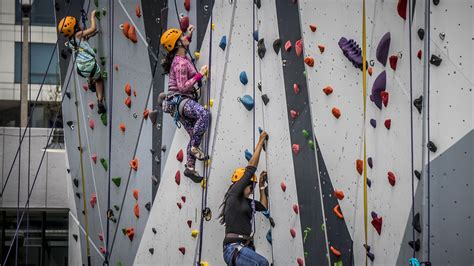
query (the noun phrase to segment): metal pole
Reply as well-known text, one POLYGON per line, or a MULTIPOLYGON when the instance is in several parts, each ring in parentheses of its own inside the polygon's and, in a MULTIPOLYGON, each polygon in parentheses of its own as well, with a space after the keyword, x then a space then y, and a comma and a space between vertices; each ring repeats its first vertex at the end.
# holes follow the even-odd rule
POLYGON ((22 5, 23 15, 22 21, 23 25, 23 31, 22 54, 22 75, 20 91, 20 101, 21 105, 20 116, 20 127, 26 127, 28 122, 28 94, 29 72, 30 65, 29 62, 29 37, 30 17, 30 13, 31 7, 24 5, 23 7, 22 5))

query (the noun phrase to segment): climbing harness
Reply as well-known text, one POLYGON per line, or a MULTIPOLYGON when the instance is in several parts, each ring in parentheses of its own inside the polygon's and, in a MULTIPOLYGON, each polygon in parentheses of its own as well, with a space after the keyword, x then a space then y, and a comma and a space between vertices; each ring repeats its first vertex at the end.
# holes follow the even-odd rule
POLYGON ((163 112, 170 114, 174 121, 174 122, 179 129, 182 125, 180 121, 181 116, 183 112, 184 106, 187 101, 189 98, 185 96, 178 93, 176 94, 170 94, 172 95, 165 97, 167 98, 163 101, 162 108, 163 112))

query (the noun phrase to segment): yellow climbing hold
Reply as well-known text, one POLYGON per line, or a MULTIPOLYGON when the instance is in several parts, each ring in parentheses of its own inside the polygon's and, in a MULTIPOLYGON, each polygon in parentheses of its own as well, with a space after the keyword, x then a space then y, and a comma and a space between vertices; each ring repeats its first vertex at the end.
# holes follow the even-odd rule
POLYGON ((195 229, 191 231, 193 232, 191 234, 193 238, 196 238, 198 236, 199 232, 199 231, 195 229))
POLYGON ((212 109, 214 102, 214 101, 215 100, 211 99, 209 101, 209 105, 212 109))
POLYGON ((209 166, 211 163, 211 159, 209 159, 205 162, 205 166, 209 166))
POLYGON ((208 106, 206 105, 202 106, 205 108, 203 109, 208 109, 208 106))
POLYGON ((201 261, 200 264, 202 266, 209 266, 209 263, 205 261, 201 261))
POLYGON ((216 24, 212 23, 211 28, 213 30, 215 30, 215 25, 216 24))
POLYGON ((199 51, 195 51, 194 54, 196 60, 198 60, 200 57, 200 52, 199 51))
POLYGON ((205 188, 206 184, 206 179, 203 179, 200 183, 201 187, 204 188, 205 188))

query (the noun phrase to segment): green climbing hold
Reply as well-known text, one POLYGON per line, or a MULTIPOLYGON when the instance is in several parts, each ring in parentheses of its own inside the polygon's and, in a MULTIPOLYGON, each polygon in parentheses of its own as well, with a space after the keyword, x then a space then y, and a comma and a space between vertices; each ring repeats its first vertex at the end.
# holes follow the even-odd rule
POLYGON ((341 260, 334 262, 334 266, 343 266, 343 264, 342 260, 341 260))
POLYGON ((314 150, 315 148, 315 146, 313 140, 308 140, 308 144, 311 149, 314 150))
POLYGON ((303 231, 304 233, 303 242, 304 244, 308 236, 312 229, 310 227, 306 227, 307 228, 303 231))
POLYGON ((106 16, 107 13, 105 8, 102 8, 102 16, 106 16))
POLYGON ((108 172, 108 164, 105 158, 101 158, 100 161, 102 165, 106 172, 107 170, 108 172))
POLYGON ((321 231, 325 231, 325 225, 323 224, 321 224, 321 231))
POLYGON ((104 57, 100 57, 100 62, 102 66, 105 66, 106 62, 106 58, 104 57))
POLYGON ((310 135, 308 131, 305 129, 303 129, 302 132, 303 136, 307 139, 308 139, 310 135))
POLYGON ((97 12, 96 11, 95 16, 97 19, 98 20, 100 21, 101 19, 101 12, 97 12))
POLYGON ((107 126, 107 115, 106 113, 102 113, 100 119, 101 117, 101 120, 104 126, 107 126))
POLYGON ((126 228, 122 228, 122 232, 125 236, 127 233, 127 229, 126 228))
POLYGON ((120 187, 121 181, 121 177, 115 176, 117 177, 113 177, 112 180, 112 182, 118 187, 120 187))
POLYGON ((108 73, 106 71, 102 71, 101 75, 103 80, 107 80, 108 76, 108 73))
POLYGON ((304 257, 307 258, 308 256, 308 252, 304 252, 304 257))
POLYGON ((306 69, 303 73, 303 74, 306 78, 307 74, 306 69))
POLYGON ((94 46, 93 50, 95 54, 97 54, 97 50, 94 46))
POLYGON ((99 0, 94 0, 94 3, 97 8, 99 5, 99 0))

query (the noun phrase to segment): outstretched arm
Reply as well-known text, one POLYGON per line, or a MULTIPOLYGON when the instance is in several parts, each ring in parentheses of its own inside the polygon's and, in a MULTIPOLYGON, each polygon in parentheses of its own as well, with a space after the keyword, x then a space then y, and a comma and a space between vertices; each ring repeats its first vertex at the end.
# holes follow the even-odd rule
POLYGON ((260 200, 259 200, 263 206, 267 209, 268 209, 268 199, 266 194, 265 191, 267 180, 267 173, 268 172, 264 171, 260 174, 259 182, 260 194, 260 200))
POLYGON ((90 18, 91 24, 89 28, 83 30, 76 33, 76 38, 80 39, 81 38, 87 38, 91 37, 96 34, 97 29, 96 24, 96 20, 95 13, 96 15, 96 10, 93 10, 90 15, 90 18))
POLYGON ((255 148, 254 154, 253 155, 248 164, 248 166, 250 166, 257 167, 259 162, 261 150, 262 150, 265 141, 268 137, 268 134, 264 131, 260 134, 260 138, 255 148))

